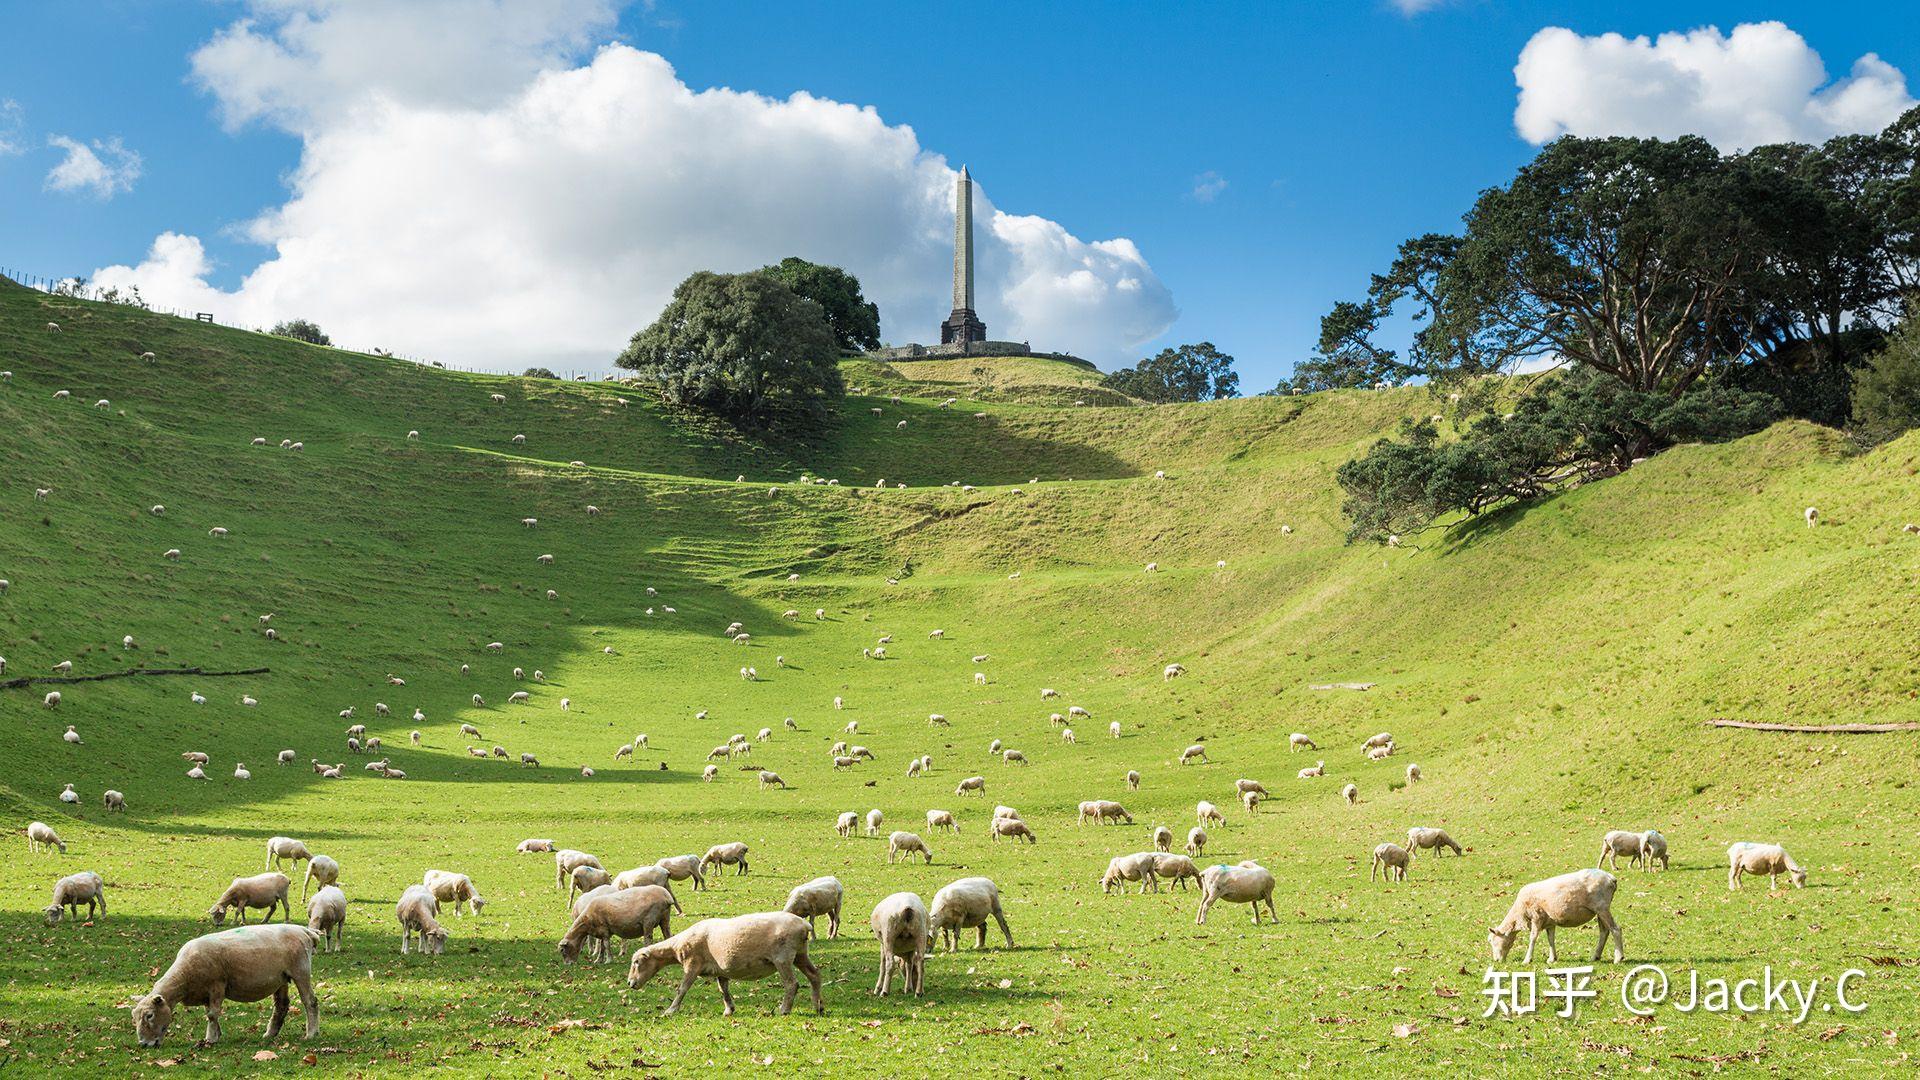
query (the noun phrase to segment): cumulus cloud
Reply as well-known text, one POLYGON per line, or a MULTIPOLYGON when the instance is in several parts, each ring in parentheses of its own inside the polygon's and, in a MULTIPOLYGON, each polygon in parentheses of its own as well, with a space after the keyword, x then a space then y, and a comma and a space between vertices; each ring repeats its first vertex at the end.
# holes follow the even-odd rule
POLYGON ((102 200, 130 191, 142 172, 142 159, 138 153, 124 147, 118 137, 84 143, 66 136, 49 136, 48 145, 65 151, 64 158, 48 172, 43 185, 49 191, 85 193, 102 200))
POLYGON ((1211 203, 1228 188, 1229 182, 1216 171, 1209 170, 1195 176, 1189 196, 1195 201, 1202 203, 1211 203))
POLYGON ((1821 58, 1798 33, 1778 21, 1738 25, 1725 36, 1715 27, 1628 38, 1614 32, 1591 37, 1553 26, 1537 32, 1522 51, 1514 72, 1520 90, 1514 125, 1522 137, 1538 145, 1561 135, 1702 136, 1726 151, 1785 141, 1818 142, 1838 134, 1878 131, 1915 104, 1902 73, 1870 52, 1855 61, 1848 76, 1831 82, 1821 58))
MULTIPOLYGON (((256 22, 227 29, 194 62, 227 119, 283 125, 303 139, 286 202, 245 224, 244 234, 272 251, 230 291, 212 287, 204 249, 195 237, 163 235, 143 262, 95 271, 100 285, 136 285, 156 304, 214 312, 223 320, 258 326, 292 316, 315 318, 340 342, 385 347, 465 366, 515 371, 530 364, 603 370, 633 332, 653 319, 683 276, 699 268, 741 272, 795 255, 851 269, 883 311, 883 336, 894 342, 935 340, 950 301, 953 170, 904 126, 889 124, 873 109, 799 93, 782 100, 728 89, 694 90, 660 56, 620 44, 604 46, 585 63, 553 60, 556 51, 598 26, 585 6, 555 3, 566 33, 514 32, 510 48, 490 29, 487 43, 515 57, 496 81, 446 92, 375 80, 356 96, 344 71, 364 71, 358 58, 331 59, 335 32, 312 29, 349 4, 306 5, 285 34, 256 22), (267 42, 264 66, 235 73, 225 59, 241 37, 267 42)), ((992 335, 1116 363, 1165 330, 1177 315, 1169 292, 1129 240, 1086 241, 1047 219, 1001 212, 989 199, 990 177, 975 188, 977 305, 992 335)), ((440 27, 443 37, 478 19, 470 14, 440 27)))

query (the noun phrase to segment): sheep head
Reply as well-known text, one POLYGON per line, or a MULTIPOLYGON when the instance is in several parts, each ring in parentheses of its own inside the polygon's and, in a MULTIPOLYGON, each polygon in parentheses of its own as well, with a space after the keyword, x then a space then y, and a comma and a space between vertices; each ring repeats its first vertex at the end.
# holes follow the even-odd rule
POLYGON ((171 1004, 161 995, 153 994, 142 998, 134 1004, 132 1014, 139 1043, 142 1047, 157 1048, 170 1025, 172 1014, 171 1004))

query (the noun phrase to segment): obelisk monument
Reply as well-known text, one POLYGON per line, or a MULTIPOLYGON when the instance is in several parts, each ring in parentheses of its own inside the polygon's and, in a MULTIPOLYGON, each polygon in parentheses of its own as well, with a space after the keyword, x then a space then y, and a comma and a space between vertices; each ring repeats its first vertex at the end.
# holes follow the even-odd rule
POLYGON ((953 276, 953 310, 941 327, 941 344, 967 344, 986 340, 986 328, 974 309, 973 239, 972 216, 972 183, 968 169, 964 165, 956 181, 955 196, 955 234, 953 276))

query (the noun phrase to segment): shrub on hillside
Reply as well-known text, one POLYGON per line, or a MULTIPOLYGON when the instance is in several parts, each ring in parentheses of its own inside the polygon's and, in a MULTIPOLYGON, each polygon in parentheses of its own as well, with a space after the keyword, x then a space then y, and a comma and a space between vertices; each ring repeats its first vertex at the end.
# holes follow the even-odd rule
POLYGON ((1885 345, 1855 377, 1852 401, 1852 416, 1859 435, 1869 443, 1886 441, 1920 425, 1920 300, 1909 305, 1907 318, 1889 337, 1885 345))
POLYGON ((308 319, 294 319, 280 322, 271 329, 270 334, 291 338, 320 346, 331 346, 331 341, 328 335, 324 333, 318 325, 308 319))
POLYGON ((723 274, 701 271, 683 281, 656 322, 636 334, 615 362, 657 386, 665 402, 701 409, 736 420, 772 420, 779 414, 824 414, 844 392, 834 336, 819 305, 801 297, 779 279, 765 273, 723 274))
POLYGON ((1479 419, 1458 441, 1442 441, 1435 426, 1427 420, 1403 421, 1399 439, 1380 440, 1362 457, 1341 465, 1336 477, 1347 497, 1343 509, 1349 520, 1349 542, 1416 533, 1451 513, 1474 515, 1507 503, 1535 501, 1567 487, 1623 472, 1635 459, 1682 441, 1718 441, 1756 432, 1779 416, 1779 403, 1767 395, 1719 384, 1697 385, 1678 396, 1629 390, 1615 379, 1577 367, 1521 401, 1512 413, 1479 419))
POLYGON ((522 377, 531 378, 558 379, 558 375, 550 369, 543 367, 536 366, 527 368, 522 372, 522 377))

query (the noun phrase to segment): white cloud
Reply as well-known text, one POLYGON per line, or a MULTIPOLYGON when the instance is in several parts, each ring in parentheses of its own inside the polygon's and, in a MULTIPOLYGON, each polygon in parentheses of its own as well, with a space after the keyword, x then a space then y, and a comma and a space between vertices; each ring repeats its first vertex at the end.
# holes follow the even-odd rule
POLYGON ((143 171, 141 155, 124 147, 118 137, 84 143, 66 136, 49 136, 48 145, 65 151, 64 158, 48 172, 43 186, 50 191, 88 193, 103 201, 130 190, 143 171))
POLYGON ((1229 182, 1216 171, 1210 170, 1194 176, 1190 196, 1194 201, 1202 203, 1211 203, 1228 188, 1229 182))
POLYGON ((25 148, 20 139, 24 126, 24 111, 17 101, 9 98, 0 100, 0 157, 22 154, 25 148))
POLYGON ((1390 0, 1391 5, 1403 15, 1411 17, 1436 8, 1447 2, 1447 0, 1390 0))
MULTIPOLYGON (((226 116, 288 125, 304 143, 287 202, 245 224, 246 235, 274 250, 231 291, 212 288, 202 247, 194 237, 162 236, 145 262, 95 271, 100 285, 137 284, 155 304, 215 312, 223 321, 262 326, 285 317, 312 317, 342 343, 382 346, 459 365, 514 371, 531 364, 600 369, 660 310, 681 278, 695 269, 747 270, 796 255, 849 268, 881 308, 888 341, 933 340, 950 304, 952 170, 907 127, 887 124, 875 110, 798 93, 784 100, 725 89, 693 90, 660 55, 609 45, 580 67, 552 61, 557 42, 578 36, 519 31, 510 57, 499 82, 461 89, 456 100, 385 82, 344 44, 298 48, 255 24, 222 32, 208 47, 226 59, 195 65, 226 116), (231 70, 229 48, 243 33, 268 43, 261 67, 231 70), (373 71, 372 82, 355 97, 349 72, 373 71)), ((1053 221, 999 212, 989 198, 990 176, 975 189, 978 306, 992 335, 1116 363, 1167 328, 1176 316, 1170 295, 1130 241, 1081 241, 1053 221)), ((309 24, 332 17, 330 5, 298 20, 300 42, 341 40, 309 24)), ((480 19, 471 14, 440 26, 442 38, 480 19)))
POLYGON ((1728 36, 1713 27, 1631 39, 1615 33, 1587 37, 1557 26, 1540 30, 1524 47, 1514 70, 1520 93, 1514 121, 1520 136, 1538 145, 1564 134, 1587 136, 1622 135, 1669 137, 1695 133, 1728 151, 1783 141, 1818 142, 1838 134, 1878 131, 1915 103, 1902 73, 1870 52, 1855 61, 1848 77, 1830 83, 1822 58, 1795 32, 1778 21, 1738 25, 1728 36))

